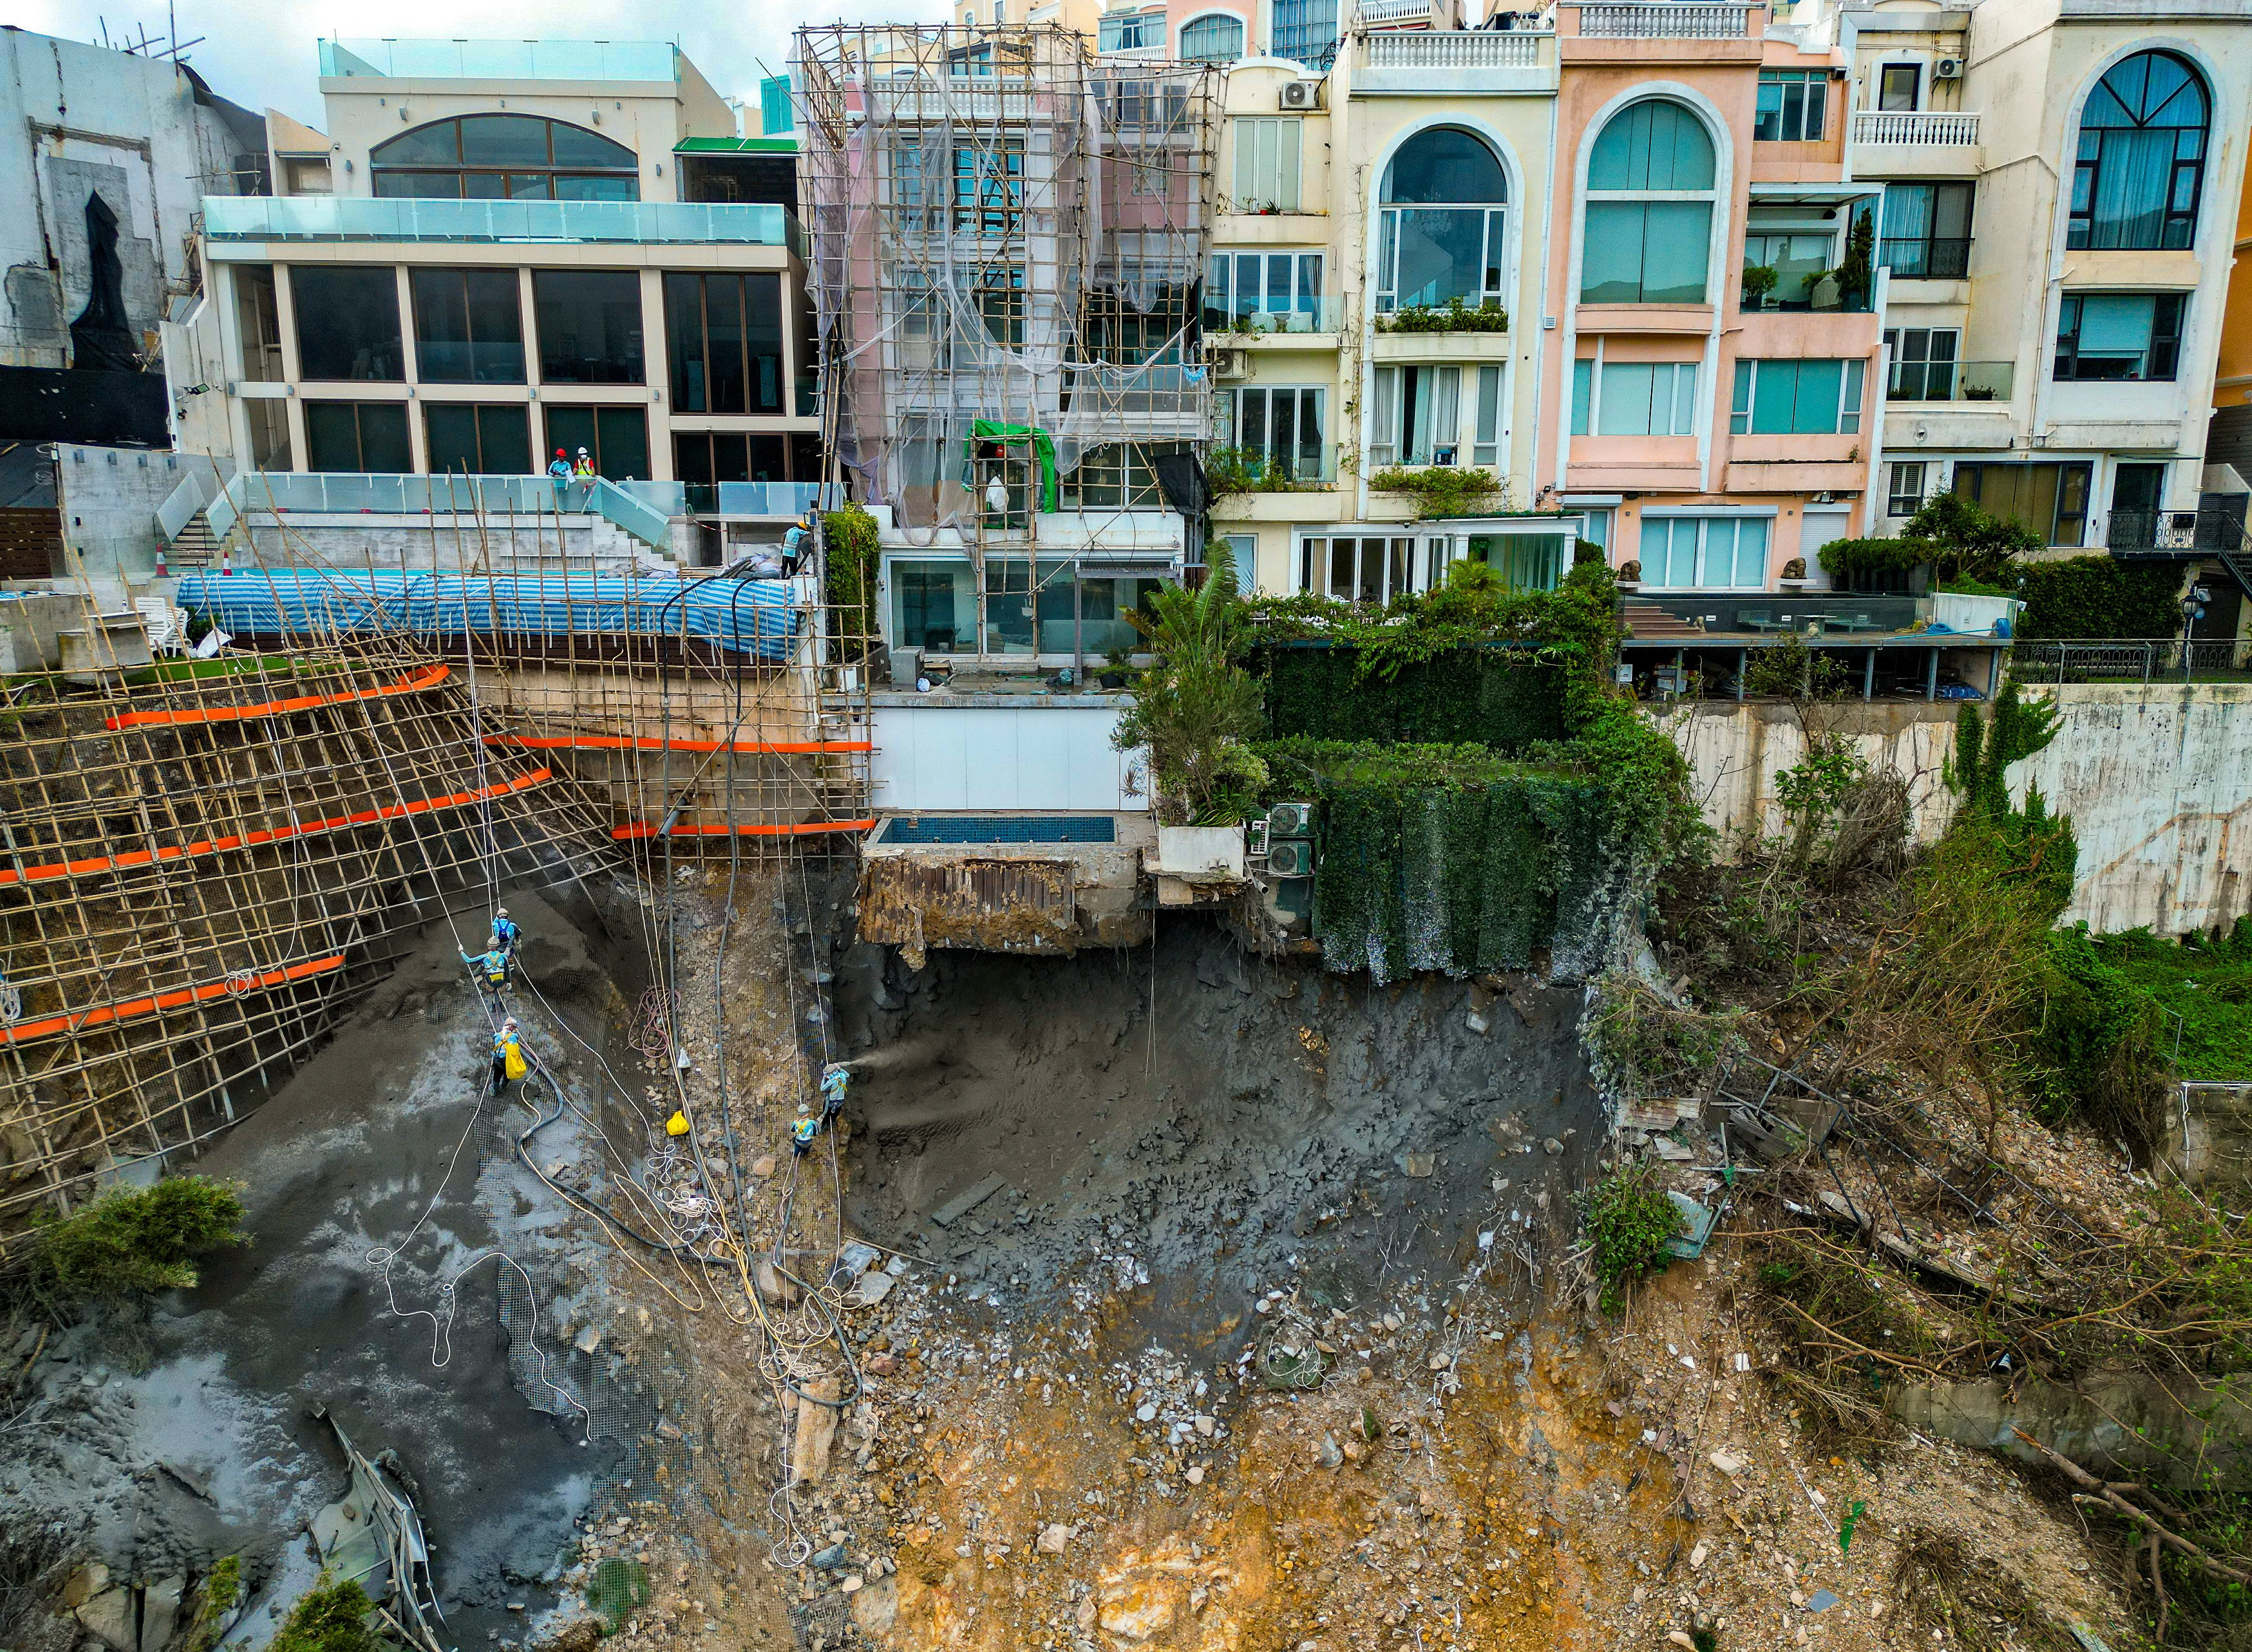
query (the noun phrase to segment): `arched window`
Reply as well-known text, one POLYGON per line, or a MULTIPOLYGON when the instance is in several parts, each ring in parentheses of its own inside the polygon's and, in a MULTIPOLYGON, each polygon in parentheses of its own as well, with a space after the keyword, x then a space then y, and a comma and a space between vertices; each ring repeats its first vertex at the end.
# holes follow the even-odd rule
POLYGON ((549 119, 521 115, 478 115, 441 121, 405 133, 372 149, 369 158, 374 194, 379 197, 638 200, 637 161, 634 151, 593 132, 549 119))
POLYGON ((1670 101, 1651 100, 1632 105, 1613 116, 1596 140, 1590 160, 1583 239, 1581 303, 1702 303, 1707 302, 1710 239, 1715 197, 1713 146, 1701 121, 1688 108, 1670 101))
POLYGON ((1197 18, 1181 29, 1178 51, 1181 60, 1232 62, 1242 57, 1245 37, 1244 24, 1239 18, 1223 14, 1212 14, 1197 18))
POLYGON ((2070 248, 2186 249, 2193 246, 2208 134, 2210 102, 2202 80, 2186 61, 2169 52, 2149 51, 2130 56, 2110 68, 2093 91, 2082 115, 2068 235, 2070 248))
POLYGON ((1378 251, 1380 311, 1446 304, 1457 298, 1471 307, 1500 300, 1505 288, 1506 178, 1499 160, 1483 140, 1464 129, 1442 127, 1423 131, 1409 140, 1394 156, 1383 178, 1378 251))

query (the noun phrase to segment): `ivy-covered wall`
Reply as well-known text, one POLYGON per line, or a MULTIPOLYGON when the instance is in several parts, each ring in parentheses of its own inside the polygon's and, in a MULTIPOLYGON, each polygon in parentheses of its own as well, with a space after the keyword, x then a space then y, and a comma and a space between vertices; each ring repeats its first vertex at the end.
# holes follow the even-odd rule
POLYGON ((2124 563, 2107 556, 2089 556, 2049 562, 2018 564, 2019 593, 2027 602, 2015 634, 2024 639, 2130 639, 2167 638, 2179 635, 2183 618, 2178 603, 2185 571, 2174 563, 2124 563))
POLYGON ((1557 661, 1533 657, 1530 650, 1498 646, 1456 648, 1427 659, 1402 663, 1389 678, 1359 675, 1357 648, 1310 642, 1264 649, 1255 669, 1262 670, 1270 739, 1482 745, 1497 752, 1519 753, 1535 742, 1560 740, 1565 734, 1565 670, 1557 661))

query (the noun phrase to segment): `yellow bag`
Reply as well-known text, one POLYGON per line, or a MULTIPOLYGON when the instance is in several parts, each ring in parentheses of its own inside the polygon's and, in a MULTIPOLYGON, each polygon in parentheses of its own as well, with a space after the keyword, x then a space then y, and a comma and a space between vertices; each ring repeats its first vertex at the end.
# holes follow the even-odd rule
POLYGON ((512 1081, 520 1079, 526 1076, 528 1066, 517 1042, 511 1039, 505 1044, 504 1069, 506 1079, 512 1081))

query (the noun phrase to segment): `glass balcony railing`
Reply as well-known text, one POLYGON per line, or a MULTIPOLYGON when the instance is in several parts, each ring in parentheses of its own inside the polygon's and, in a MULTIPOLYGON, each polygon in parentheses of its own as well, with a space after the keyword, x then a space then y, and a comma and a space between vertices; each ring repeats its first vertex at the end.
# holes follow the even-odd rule
POLYGON ((1825 272, 1818 271, 1810 275, 1762 266, 1746 269, 1740 308, 1746 312, 1804 312, 1859 314, 1870 312, 1873 295, 1867 290, 1847 291, 1825 272))
POLYGON ((1205 468, 1208 484, 1215 499, 1241 494, 1321 490, 1333 485, 1338 475, 1337 450, 1333 444, 1296 442, 1281 449, 1221 446, 1212 450, 1205 468))
POLYGON ((1887 389, 1887 401, 1945 402, 1960 401, 2009 401, 2013 390, 2013 362, 1896 361, 1893 364, 1887 389))
POLYGON ((1294 308, 1284 309, 1256 309, 1233 312, 1207 307, 1203 314, 1203 326, 1208 335, 1262 336, 1266 335, 1331 333, 1338 330, 1341 302, 1333 295, 1299 299, 1294 308))
POLYGON ((319 41, 319 73, 324 78, 358 78, 675 81, 678 77, 678 50, 669 43, 647 41, 351 39, 319 41))
POLYGON ((1887 238, 1880 242, 1879 261, 1889 268, 1894 279, 1963 280, 1967 277, 1968 253, 1971 239, 1966 238, 1887 238))
POLYGON ((819 506, 824 497, 824 484, 815 482, 729 482, 695 484, 639 482, 623 484, 636 496, 651 503, 660 503, 653 490, 670 489, 668 497, 674 501, 669 514, 692 513, 699 515, 791 519, 819 506))
POLYGON ((781 205, 326 197, 205 197, 203 202, 205 236, 218 241, 604 242, 641 244, 789 245, 794 226, 781 205))

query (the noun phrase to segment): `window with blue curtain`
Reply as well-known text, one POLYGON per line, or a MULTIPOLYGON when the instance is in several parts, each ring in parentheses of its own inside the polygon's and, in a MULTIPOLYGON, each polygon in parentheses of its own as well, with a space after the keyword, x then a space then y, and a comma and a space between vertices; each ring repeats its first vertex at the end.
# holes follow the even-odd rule
POLYGON ((1799 360, 1738 360, 1729 429, 1733 434, 1859 434, 1866 364, 1861 358, 1817 358, 1799 360))
POLYGON ((1771 521, 1764 517, 1646 517, 1643 519, 1640 558, 1644 585, 1683 588, 1762 589, 1765 584, 1771 521))
POLYGON ((1685 106, 1665 100, 1648 100, 1621 111, 1608 122, 1591 151, 1583 228, 1581 303, 1702 303, 1706 302, 1715 173, 1713 145, 1700 120, 1685 106))
POLYGON ((2185 59, 2167 51, 2149 51, 2127 57, 2104 74, 2082 110, 2067 240, 2070 248, 2188 249, 2193 243, 2210 123, 2210 100, 2201 78, 2185 59))
POLYGON ((1183 61, 1233 62, 1242 56, 1246 31, 1241 19, 1226 14, 1212 14, 1197 18, 1181 29, 1178 54, 1183 61))
POLYGON ((2059 381, 2171 381, 2177 376, 2184 299, 2180 293, 2113 293, 2067 295, 2061 307, 2054 375, 2059 381))
POLYGON ((1481 137, 1458 128, 1434 128, 1415 135, 1401 148, 1384 173, 1379 230, 1377 308, 1385 313, 1401 308, 1444 306, 1456 298, 1473 307, 1502 298, 1506 253, 1506 177, 1498 158, 1481 137))

